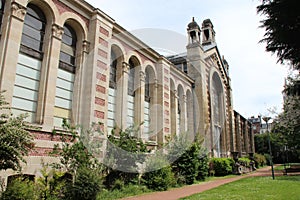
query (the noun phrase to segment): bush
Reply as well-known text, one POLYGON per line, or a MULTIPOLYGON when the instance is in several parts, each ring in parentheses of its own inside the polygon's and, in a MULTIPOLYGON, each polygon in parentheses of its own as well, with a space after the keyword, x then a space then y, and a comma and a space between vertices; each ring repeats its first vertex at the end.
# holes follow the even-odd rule
POLYGON ((252 161, 248 158, 246 157, 242 157, 238 159, 239 164, 241 164, 241 165, 246 167, 250 167, 250 162, 252 161))
POLYGON ((162 191, 167 190, 170 186, 174 186, 175 180, 174 173, 172 172, 172 168, 169 166, 167 166, 155 171, 145 173, 143 177, 145 184, 149 189, 152 189, 158 191, 162 191))
POLYGON ((210 161, 210 165, 212 169, 209 170, 214 170, 216 176, 224 176, 230 174, 232 174, 233 167, 232 166, 232 159, 230 158, 212 158, 210 161))
POLYGON ((168 189, 169 187, 174 186, 176 181, 175 180, 174 174, 171 167, 164 157, 160 155, 156 155, 158 156, 151 157, 148 161, 147 159, 146 167, 146 171, 147 171, 142 177, 143 181, 148 188, 151 189, 159 191, 163 191, 168 189), (153 171, 151 171, 155 169, 157 170, 153 171))
POLYGON ((77 172, 75 180, 73 185, 69 186, 67 194, 68 199, 75 200, 79 199, 84 200, 95 200, 99 191, 100 191, 101 187, 101 180, 99 174, 95 171, 90 169, 84 168, 80 168, 77 172))
POLYGON ((255 166, 256 168, 263 167, 265 164, 266 166, 267 160, 266 162, 266 157, 263 155, 259 154, 255 154, 254 156, 255 166))
POLYGON ((8 185, 5 191, 2 193, 1 200, 36 200, 38 199, 33 181, 31 181, 27 179, 23 180, 25 179, 21 177, 14 180, 10 183, 8 185))
POLYGON ((199 162, 198 167, 198 173, 196 179, 196 180, 200 181, 204 181, 205 179, 208 175, 209 164, 209 160, 207 154, 203 154, 203 155, 199 157, 198 162, 199 162))

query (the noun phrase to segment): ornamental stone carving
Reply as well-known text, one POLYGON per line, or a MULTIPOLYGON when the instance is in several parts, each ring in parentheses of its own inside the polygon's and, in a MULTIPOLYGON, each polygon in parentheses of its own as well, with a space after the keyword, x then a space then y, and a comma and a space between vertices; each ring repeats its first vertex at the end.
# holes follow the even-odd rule
POLYGON ((18 19, 22 21, 24 21, 25 16, 26 12, 26 7, 23 6, 16 2, 12 2, 11 5, 11 12, 12 16, 13 16, 18 19))
POLYGON ((64 28, 56 24, 53 24, 52 27, 52 36, 60 40, 62 39, 62 36, 64 32, 64 28))
POLYGON ((83 52, 88 53, 90 49, 90 42, 89 42, 86 40, 83 41, 83 47, 82 45, 83 51, 83 52))
POLYGON ((122 72, 124 73, 128 73, 130 68, 129 64, 128 64, 125 62, 123 62, 122 65, 122 72))
POLYGON ((145 78, 146 76, 144 72, 142 71, 139 72, 140 77, 140 81, 145 82, 145 78))

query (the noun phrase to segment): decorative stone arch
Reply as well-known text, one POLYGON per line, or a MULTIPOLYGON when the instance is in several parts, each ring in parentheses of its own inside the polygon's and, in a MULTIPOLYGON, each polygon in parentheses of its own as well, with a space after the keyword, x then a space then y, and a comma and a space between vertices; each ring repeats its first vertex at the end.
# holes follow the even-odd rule
POLYGON ((79 16, 74 13, 70 12, 66 12, 62 14, 61 14, 59 18, 57 20, 57 24, 62 27, 66 24, 70 25, 73 28, 77 35, 78 41, 78 42, 82 42, 87 40, 88 27, 87 26, 85 22, 79 16))
POLYGON ((222 157, 222 156, 226 151, 226 144, 225 146, 226 138, 226 130, 225 121, 226 117, 225 90, 224 88, 222 79, 219 74, 217 70, 213 69, 210 74, 209 84, 210 98, 210 108, 211 117, 210 115, 211 121, 211 147, 213 155, 213 156, 218 157, 222 157))
POLYGON ((143 64, 144 69, 144 73, 147 67, 151 67, 153 71, 155 79, 157 79, 157 72, 156 68, 153 63, 148 60, 146 60, 143 64))
POLYGON ((57 18, 59 18, 59 13, 57 9, 57 8, 53 2, 54 1, 44 0, 46 1, 34 0, 29 0, 27 3, 26 8, 28 4, 33 4, 37 6, 44 12, 47 21, 47 25, 46 30, 47 32, 48 26, 50 27, 55 23, 57 18))

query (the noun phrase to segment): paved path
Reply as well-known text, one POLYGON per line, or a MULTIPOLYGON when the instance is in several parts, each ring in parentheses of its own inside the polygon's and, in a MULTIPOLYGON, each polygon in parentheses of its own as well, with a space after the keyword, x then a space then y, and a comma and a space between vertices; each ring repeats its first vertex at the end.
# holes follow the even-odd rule
MULTIPOLYGON (((217 187, 221 185, 235 181, 243 178, 257 176, 270 176, 271 178, 271 172, 270 167, 264 167, 266 168, 259 169, 252 173, 231 178, 216 180, 188 186, 186 186, 179 188, 172 189, 168 191, 150 193, 148 194, 137 196, 125 198, 122 200, 175 200, 180 198, 185 197, 198 193, 217 187)), ((275 169, 275 176, 281 176, 283 175, 281 171, 276 171, 275 169)))

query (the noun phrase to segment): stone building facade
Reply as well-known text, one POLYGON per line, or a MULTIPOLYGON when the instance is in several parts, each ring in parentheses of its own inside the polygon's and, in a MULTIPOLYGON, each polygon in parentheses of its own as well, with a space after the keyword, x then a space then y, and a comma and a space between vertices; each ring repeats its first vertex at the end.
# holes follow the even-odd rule
MULTIPOLYGON (((168 57, 164 57, 140 40, 128 32, 105 13, 82 0, 1 0, 0 18, 1 22, 0 49, 0 90, 7 90, 4 94, 12 109, 13 114, 29 113, 28 122, 40 127, 40 131, 32 131, 35 137, 36 149, 29 154, 27 166, 23 169, 26 174, 39 174, 41 159, 46 163, 57 160, 47 155, 54 145, 58 142, 58 138, 52 137, 51 133, 53 129, 61 130, 62 119, 67 119, 73 124, 78 124, 84 127, 88 127, 94 122, 100 122, 102 131, 107 135, 114 128, 124 129, 134 124, 141 124, 138 135, 153 149, 157 149, 166 142, 166 138, 185 132, 204 138, 204 144, 210 155, 217 157, 230 157, 232 152, 243 151, 238 142, 239 138, 236 134, 239 121, 235 117, 232 101, 232 91, 229 74, 229 66, 225 59, 221 56, 215 41, 215 33, 212 22, 204 19, 201 28, 194 19, 188 24, 187 31, 188 42, 185 53, 168 57)), ((244 152, 253 152, 252 144, 244 152)), ((4 177, 15 172, 6 171, 4 177)), ((251 137, 244 141, 250 142, 251 137)))

